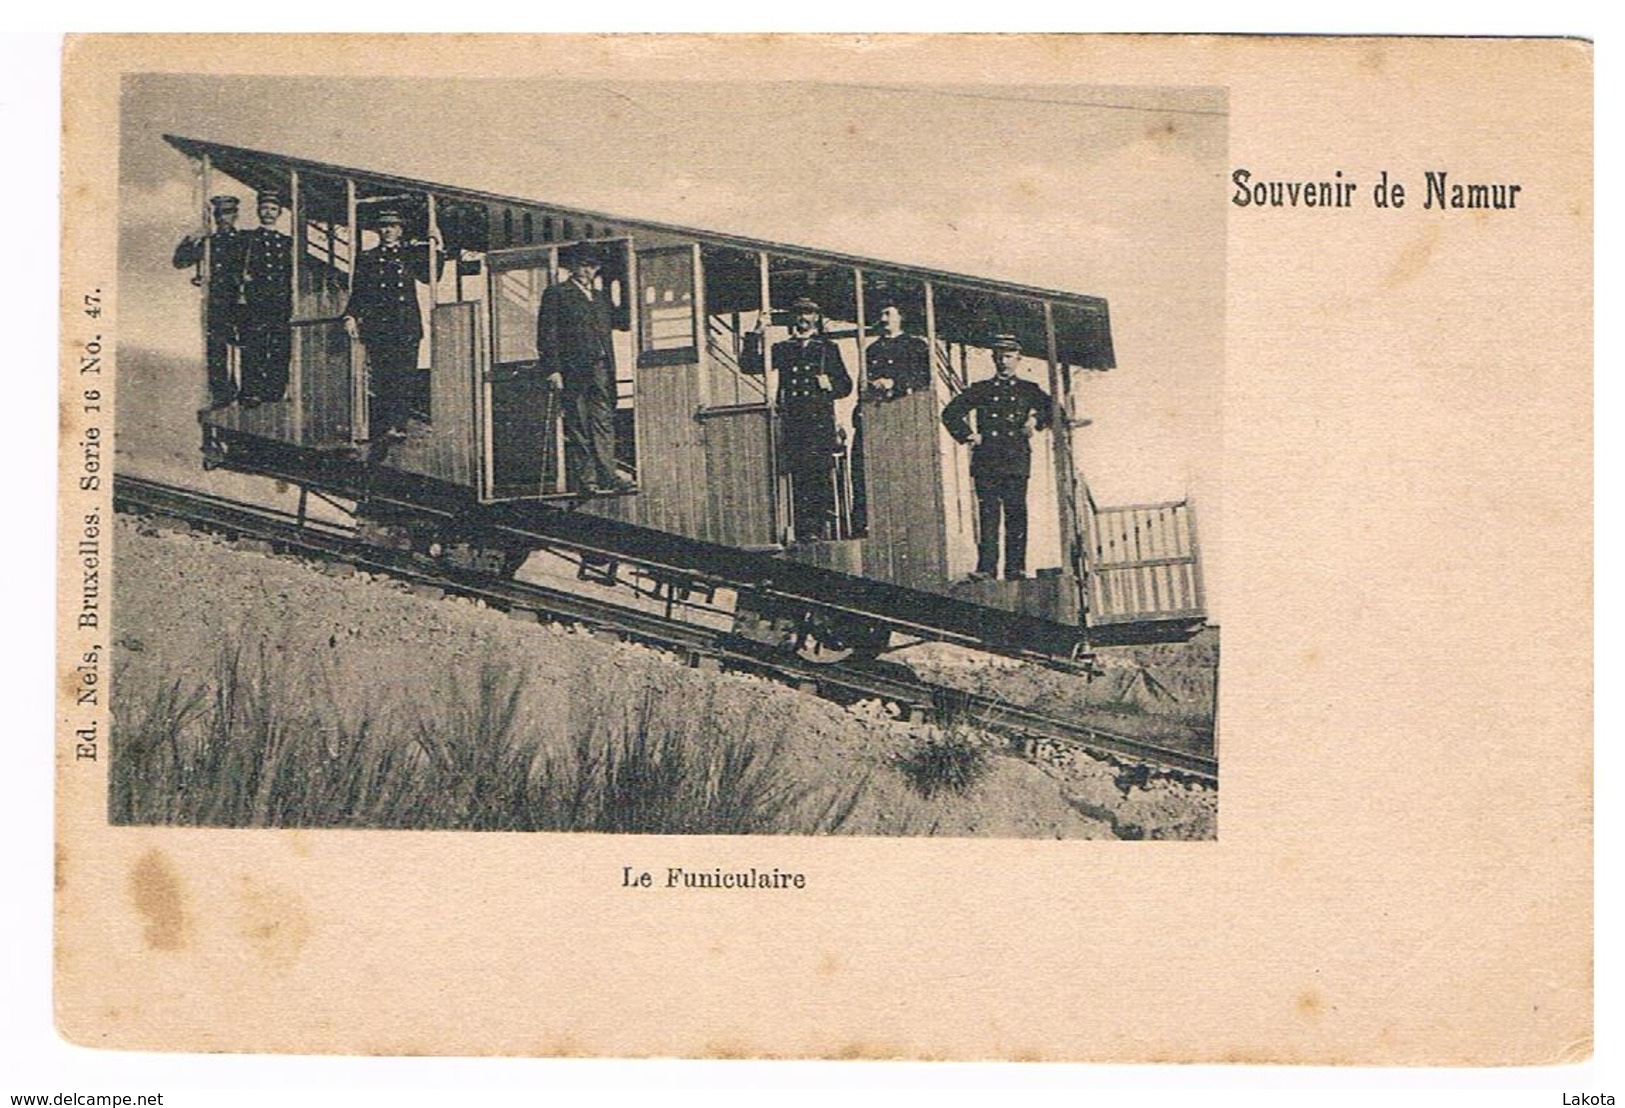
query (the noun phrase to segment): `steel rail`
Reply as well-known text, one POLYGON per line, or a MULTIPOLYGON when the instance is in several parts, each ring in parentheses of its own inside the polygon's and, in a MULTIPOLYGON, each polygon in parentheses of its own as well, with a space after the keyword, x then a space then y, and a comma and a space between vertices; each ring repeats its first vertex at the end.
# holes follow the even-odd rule
POLYGON ((574 621, 663 649, 681 652, 692 661, 708 657, 721 665, 790 680, 832 699, 877 699, 913 712, 953 715, 1018 739, 1049 741, 1155 766, 1209 783, 1218 782, 1216 759, 1158 744, 1077 719, 1061 720, 993 697, 927 681, 887 663, 844 663, 823 665, 741 644, 729 632, 530 582, 502 579, 428 560, 418 554, 368 544, 340 525, 299 517, 285 510, 248 504, 194 490, 122 474, 114 478, 114 499, 117 510, 170 516, 211 529, 258 540, 296 552, 479 599, 496 608, 533 612, 539 617, 574 621))

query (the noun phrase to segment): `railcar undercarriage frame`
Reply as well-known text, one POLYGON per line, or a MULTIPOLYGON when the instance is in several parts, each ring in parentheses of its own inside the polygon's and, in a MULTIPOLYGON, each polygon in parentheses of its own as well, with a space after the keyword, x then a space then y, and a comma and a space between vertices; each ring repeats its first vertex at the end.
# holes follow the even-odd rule
POLYGON ((946 642, 1082 674, 1096 673, 1089 630, 841 573, 759 551, 723 546, 573 510, 582 500, 481 503, 466 487, 369 463, 362 450, 322 451, 243 433, 203 421, 204 466, 278 480, 299 490, 301 520, 312 496, 352 516, 358 537, 490 575, 512 576, 534 552, 547 552, 575 562, 579 581, 626 589, 665 606, 667 619, 685 618, 701 611, 731 619, 734 636, 765 648, 792 650, 809 661, 841 662, 923 642, 946 642))

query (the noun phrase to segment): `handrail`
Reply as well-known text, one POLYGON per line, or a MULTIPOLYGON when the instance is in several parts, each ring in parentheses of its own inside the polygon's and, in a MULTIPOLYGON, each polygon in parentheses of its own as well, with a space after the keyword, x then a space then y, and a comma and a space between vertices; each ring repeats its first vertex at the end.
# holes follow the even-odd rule
POLYGON ((1134 511, 1149 511, 1170 510, 1188 507, 1189 503, 1188 498, 1175 501, 1153 502, 1133 504, 1113 505, 1099 511, 1107 513, 1134 511))
POLYGON ((697 408, 693 417, 697 420, 706 420, 753 413, 768 414, 770 410, 765 403, 744 403, 732 405, 720 405, 697 408))
POLYGON ((956 395, 966 387, 966 383, 961 381, 958 375, 953 369, 951 345, 938 339, 932 360, 938 375, 949 390, 950 396, 956 395))

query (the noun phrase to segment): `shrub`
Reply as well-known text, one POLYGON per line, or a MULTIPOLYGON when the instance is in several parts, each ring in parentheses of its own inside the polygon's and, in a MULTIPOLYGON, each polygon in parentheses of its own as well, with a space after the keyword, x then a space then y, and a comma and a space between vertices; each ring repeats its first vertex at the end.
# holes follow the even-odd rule
POLYGON ((848 796, 832 798, 815 814, 813 789, 794 781, 778 741, 767 743, 722 730, 712 703, 695 711, 686 702, 667 711, 656 692, 646 689, 635 703, 618 714, 594 712, 594 725, 577 729, 572 763, 552 771, 566 782, 572 806, 567 828, 622 833, 706 834, 825 833, 839 830, 856 806, 861 785, 848 796))
POLYGON ((938 735, 932 735, 897 760, 897 767, 911 786, 922 796, 929 799, 942 792, 965 795, 986 775, 991 766, 987 750, 965 727, 955 727, 938 735))

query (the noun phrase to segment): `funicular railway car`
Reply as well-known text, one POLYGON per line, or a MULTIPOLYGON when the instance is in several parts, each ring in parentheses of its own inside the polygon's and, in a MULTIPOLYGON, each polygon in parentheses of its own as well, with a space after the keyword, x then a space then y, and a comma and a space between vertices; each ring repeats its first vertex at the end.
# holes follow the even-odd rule
POLYGON ((206 464, 275 476, 326 497, 348 499, 363 522, 385 520, 404 529, 418 549, 511 573, 534 548, 570 549, 605 584, 624 566, 674 593, 729 591, 736 633, 834 659, 919 639, 943 639, 1058 663, 1075 662, 1096 644, 1185 640, 1205 622, 1194 513, 1189 502, 1099 508, 1073 458, 1077 375, 1114 367, 1108 308, 1102 299, 547 204, 167 135, 199 170, 203 195, 275 190, 289 199, 279 227, 292 238, 290 384, 285 398, 267 403, 222 405, 200 413, 206 464), (1025 373, 1055 400, 1055 433, 1035 436, 1030 497, 1034 575, 1022 580, 966 580, 976 560, 977 518, 967 450, 944 430, 942 407, 971 382, 991 374, 993 335, 1014 335, 1026 356, 1025 373), (616 365, 615 464, 628 491, 606 496, 570 484, 557 394, 538 367, 537 320, 545 290, 565 277, 560 256, 586 241, 604 258, 595 286, 611 305, 616 365), (404 239, 431 259, 415 290, 423 323, 405 436, 376 441, 368 428, 380 381, 342 320, 360 254, 378 243, 377 214, 387 208, 404 222, 404 239), (856 388, 837 404, 828 516, 810 524, 781 462, 783 429, 772 349, 789 321, 785 309, 804 297, 816 301, 856 388), (891 307, 928 350, 929 381, 912 390, 876 390, 867 362, 878 316, 891 307))

